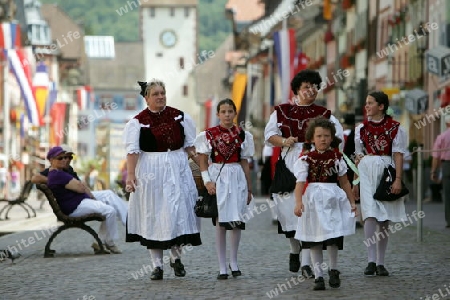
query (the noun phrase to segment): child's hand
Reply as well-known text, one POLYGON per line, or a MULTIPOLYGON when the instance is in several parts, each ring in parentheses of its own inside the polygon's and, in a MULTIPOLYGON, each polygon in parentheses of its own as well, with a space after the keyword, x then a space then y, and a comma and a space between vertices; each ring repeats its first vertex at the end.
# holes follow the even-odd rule
POLYGON ((294 209, 294 214, 299 217, 301 217, 303 212, 304 212, 304 207, 303 203, 299 203, 301 204, 296 204, 295 208, 294 209))

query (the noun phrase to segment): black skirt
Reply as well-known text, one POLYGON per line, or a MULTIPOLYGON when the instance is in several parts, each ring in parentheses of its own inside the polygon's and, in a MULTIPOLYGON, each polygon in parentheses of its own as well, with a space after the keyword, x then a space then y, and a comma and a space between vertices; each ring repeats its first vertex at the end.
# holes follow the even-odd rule
MULTIPOLYGON (((233 221, 231 222, 219 222, 219 226, 223 227, 227 230, 232 230, 236 228, 238 229, 245 230, 245 223, 240 221, 233 221)), ((212 218, 212 223, 215 227, 217 222, 215 218, 212 218)))
POLYGON ((186 246, 184 245, 198 246, 202 244, 200 236, 200 233, 192 234, 188 234, 182 235, 171 240, 166 241, 162 241, 148 240, 137 234, 129 234, 127 230, 126 235, 126 242, 140 242, 141 245, 147 247, 147 249, 160 249, 164 250, 169 249, 173 246, 186 246))
POLYGON ((301 241, 301 245, 303 249, 310 249, 310 248, 315 246, 322 245, 322 250, 326 250, 327 246, 332 246, 334 245, 338 247, 338 250, 343 250, 343 244, 344 238, 342 235, 341 237, 333 238, 320 242, 313 242, 301 241))
POLYGON ((283 231, 282 227, 279 221, 277 221, 278 225, 278 234, 284 234, 286 238, 294 238, 296 233, 296 231, 295 230, 289 231, 283 231))

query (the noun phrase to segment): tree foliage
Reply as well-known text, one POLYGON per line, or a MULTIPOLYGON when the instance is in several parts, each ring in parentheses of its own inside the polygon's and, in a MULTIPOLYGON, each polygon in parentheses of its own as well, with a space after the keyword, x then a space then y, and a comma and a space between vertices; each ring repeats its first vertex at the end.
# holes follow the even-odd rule
MULTIPOLYGON (((78 0, 74 1, 62 0, 40 0, 44 3, 57 4, 69 16, 76 22, 83 25, 87 34, 96 35, 110 35, 115 37, 115 41, 120 42, 131 42, 139 40, 139 8, 131 4, 140 2, 137 0, 98 0, 94 1, 90 0, 78 0), (128 12, 124 14, 124 7, 128 12)), ((214 50, 224 41, 226 37, 231 31, 231 26, 230 21, 225 18, 225 5, 228 0, 199 0, 198 6, 199 50, 214 50)))

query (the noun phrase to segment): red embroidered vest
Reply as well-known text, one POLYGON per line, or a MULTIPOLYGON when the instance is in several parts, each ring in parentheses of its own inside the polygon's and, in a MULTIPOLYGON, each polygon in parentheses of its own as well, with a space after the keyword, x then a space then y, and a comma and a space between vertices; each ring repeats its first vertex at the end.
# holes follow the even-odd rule
POLYGON ((140 124, 147 125, 151 125, 148 127, 141 127, 139 140, 140 150, 147 152, 166 152, 169 150, 177 150, 183 147, 185 137, 184 132, 184 128, 181 123, 184 119, 184 113, 181 111, 168 106, 167 105, 163 111, 156 113, 152 112, 148 109, 145 109, 133 118, 138 120, 140 124))
POLYGON ((342 154, 336 149, 331 149, 321 153, 317 152, 319 151, 314 150, 308 153, 306 159, 305 159, 309 166, 307 181, 310 183, 313 182, 334 183, 338 183, 338 173, 339 171, 337 163, 342 157, 342 154))
POLYGON ((282 124, 280 128, 283 137, 287 138, 291 136, 298 137, 298 142, 305 142, 305 135, 307 127, 309 120, 317 117, 322 116, 329 119, 331 115, 331 111, 324 107, 313 104, 306 106, 301 106, 289 104, 282 104, 275 107, 277 114, 277 122, 282 124))
POLYGON ((211 143, 212 149, 211 158, 213 163, 231 163, 240 162, 241 146, 245 139, 245 132, 240 127, 234 126, 229 129, 223 127, 219 125, 205 130, 207 140, 211 143))
POLYGON ((382 156, 388 156, 392 155, 392 147, 393 141, 396 136, 397 135, 400 123, 394 120, 390 117, 385 117, 381 122, 377 123, 366 120, 364 121, 363 126, 360 131, 360 138, 363 143, 365 154, 370 154, 382 156))

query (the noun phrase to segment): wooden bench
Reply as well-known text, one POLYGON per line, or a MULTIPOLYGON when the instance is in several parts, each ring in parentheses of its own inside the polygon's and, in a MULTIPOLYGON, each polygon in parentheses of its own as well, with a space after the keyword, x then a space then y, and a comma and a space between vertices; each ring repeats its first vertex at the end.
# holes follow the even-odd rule
POLYGON ((7 202, 7 203, 0 211, 0 218, 1 220, 1 215, 7 208, 4 219, 9 219, 8 215, 10 211, 15 205, 19 205, 21 207, 27 212, 28 216, 28 218, 31 218, 30 211, 33 212, 34 216, 32 217, 36 217, 36 212, 32 206, 25 202, 28 198, 31 192, 33 185, 34 184, 30 181, 26 181, 18 197, 14 199, 0 199, 0 202, 7 202))
POLYGON ((58 234, 67 229, 72 228, 79 228, 91 234, 96 240, 99 246, 100 250, 94 252, 97 254, 106 254, 110 252, 105 251, 105 248, 96 231, 89 226, 84 223, 91 221, 99 221, 101 222, 105 220, 105 217, 98 213, 90 214, 80 217, 70 217, 66 215, 62 212, 58 203, 51 190, 44 184, 36 184, 38 189, 43 192, 49 202, 52 209, 54 213, 58 220, 64 223, 51 235, 45 247, 44 257, 54 257, 56 251, 51 249, 50 248, 51 243, 58 234))

